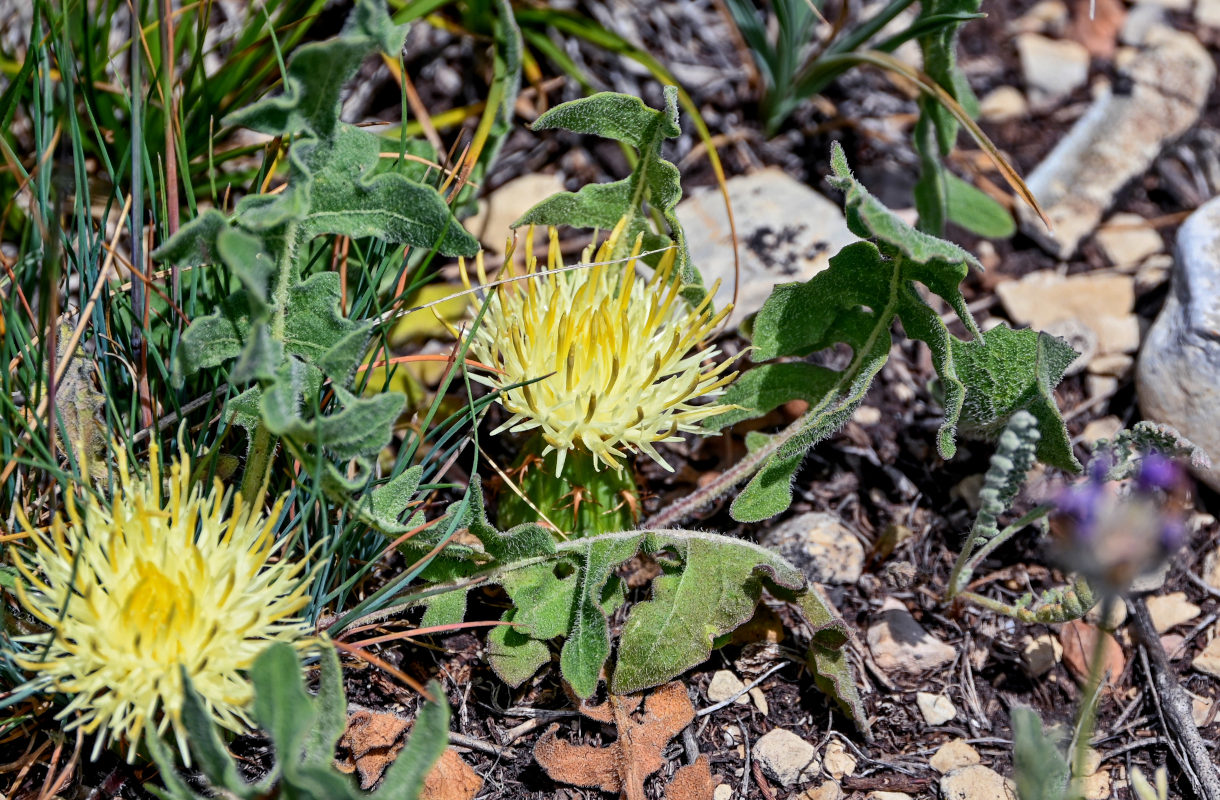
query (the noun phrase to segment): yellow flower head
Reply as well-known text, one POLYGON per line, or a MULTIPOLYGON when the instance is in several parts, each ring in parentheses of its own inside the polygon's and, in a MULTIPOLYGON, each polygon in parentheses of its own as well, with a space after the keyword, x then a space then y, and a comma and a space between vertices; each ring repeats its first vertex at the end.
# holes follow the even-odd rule
POLYGON ((183 668, 217 723, 237 733, 251 727, 245 711, 253 692, 242 674, 273 641, 304 642, 311 629, 294 615, 308 603, 308 581, 301 578, 303 563, 284 560, 268 564, 276 543, 273 527, 281 506, 278 502, 267 519, 249 510, 226 494, 218 480, 206 494, 201 485, 191 486, 189 460, 172 464, 168 496, 164 497, 154 447, 148 480, 130 477, 120 449, 119 462, 120 488, 108 509, 91 496, 82 515, 69 493, 67 500, 67 523, 57 515, 49 535, 36 531, 19 510, 18 515, 34 542, 33 552, 13 557, 27 584, 17 583, 17 593, 26 610, 53 629, 49 646, 45 634, 22 637, 29 654, 16 660, 24 668, 38 673, 55 690, 73 696, 57 718, 71 720, 66 726, 97 734, 92 758, 110 741, 125 737, 134 744, 146 725, 156 725, 159 734, 171 725, 184 759, 190 763, 181 716, 184 695, 183 668))
MULTIPOLYGON (((702 364, 721 352, 713 346, 700 346, 730 309, 713 314, 710 305, 715 287, 695 309, 679 297, 677 280, 671 280, 675 254, 672 248, 664 254, 652 276, 646 281, 635 275, 641 244, 637 237, 628 260, 611 260, 626 222, 621 222, 599 249, 590 244, 577 269, 564 270, 556 232, 551 231, 547 273, 539 275, 530 232, 527 238, 525 276, 519 276, 508 257, 503 280, 492 295, 469 347, 477 359, 502 371, 474 379, 501 390, 499 402, 513 415, 495 432, 540 430, 546 452, 557 450, 557 470, 561 470, 568 450, 581 449, 592 455, 595 463, 620 469, 625 450, 642 451, 670 470, 653 443, 680 441, 679 432, 699 432, 698 421, 725 411, 725 406, 692 403, 697 398, 716 398, 737 373, 723 374, 733 362, 727 361, 705 370, 702 364)), ((488 283, 479 260, 479 278, 488 283)))

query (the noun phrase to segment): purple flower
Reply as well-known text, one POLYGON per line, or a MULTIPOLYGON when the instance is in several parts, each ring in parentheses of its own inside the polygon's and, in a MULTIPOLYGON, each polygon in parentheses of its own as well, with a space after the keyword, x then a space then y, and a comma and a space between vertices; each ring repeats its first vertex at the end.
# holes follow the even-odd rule
POLYGON ((1137 486, 1143 491, 1159 490, 1171 490, 1177 486, 1181 478, 1181 470, 1175 462, 1157 453, 1153 452, 1142 458, 1136 477, 1137 486))

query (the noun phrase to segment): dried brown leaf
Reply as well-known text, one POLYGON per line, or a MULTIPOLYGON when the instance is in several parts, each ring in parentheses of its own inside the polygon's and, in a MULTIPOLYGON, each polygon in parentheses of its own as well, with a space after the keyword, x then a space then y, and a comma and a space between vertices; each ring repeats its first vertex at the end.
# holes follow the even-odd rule
POLYGON ((617 727, 618 738, 604 747, 572 744, 556 737, 557 725, 551 725, 535 746, 535 759, 553 780, 565 783, 619 793, 628 800, 644 800, 644 780, 664 765, 663 749, 671 739, 694 719, 694 710, 684 685, 675 681, 657 688, 644 700, 642 718, 638 720, 631 716, 640 706, 640 696, 628 697, 613 695, 601 706, 580 705, 579 711, 594 721, 611 722, 617 727))
POLYGON ((384 772, 392 762, 403 746, 403 736, 409 727, 409 722, 394 715, 367 711, 359 711, 349 716, 347 728, 339 741, 340 751, 346 751, 346 756, 337 764, 342 771, 358 773, 362 789, 368 790, 379 782, 384 772))
POLYGON ((665 800, 712 800, 715 788, 707 754, 700 754, 694 763, 680 768, 666 789, 665 800))
POLYGON ((1121 646, 1113 636, 1081 620, 1075 620, 1064 625, 1060 632, 1060 641, 1064 648, 1063 659, 1065 664, 1077 680, 1083 683, 1088 680, 1097 648, 1098 636, 1104 637, 1101 653, 1101 674, 1108 677, 1108 682, 1116 681, 1125 668, 1125 658, 1121 646))
POLYGON ((420 800, 472 800, 482 788, 483 780, 461 757, 451 746, 445 750, 441 757, 426 776, 420 800))

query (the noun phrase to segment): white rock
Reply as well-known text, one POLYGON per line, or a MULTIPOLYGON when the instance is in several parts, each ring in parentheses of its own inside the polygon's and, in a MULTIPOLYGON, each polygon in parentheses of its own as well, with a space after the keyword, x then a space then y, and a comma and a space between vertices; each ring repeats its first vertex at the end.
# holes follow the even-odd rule
POLYGON ((1160 6, 1169 11, 1190 11, 1192 0, 1146 0, 1160 6))
POLYGON ((955 770, 942 777, 939 784, 942 800, 1016 800, 1015 786, 1012 781, 1005 778, 991 769, 980 764, 976 764, 955 770))
POLYGON ((1192 709, 1192 718, 1196 725, 1201 728, 1206 727, 1215 722, 1211 714, 1214 701, 1209 698, 1191 695, 1192 709))
POLYGON ((734 790, 732 786, 726 783, 723 783, 716 786, 713 793, 713 800, 731 800, 734 794, 734 790))
POLYGON ((1149 257, 1144 263, 1140 265, 1135 274, 1135 287, 1138 294, 1145 294, 1159 287, 1168 281, 1171 273, 1174 258, 1166 253, 1149 257))
POLYGON ((1028 637, 1022 653, 1022 662, 1028 675, 1035 678, 1040 677, 1050 671, 1062 658, 1063 648, 1058 638, 1049 634, 1043 634, 1037 637, 1028 637))
POLYGON ((1150 31, 1155 27, 1164 24, 1165 16, 1165 10, 1163 6, 1155 2, 1142 1, 1137 3, 1128 13, 1119 34, 1119 40, 1122 44, 1135 46, 1144 44, 1150 31))
POLYGON ((860 578, 865 558, 863 545, 840 520, 836 515, 820 512, 808 512, 792 518, 762 535, 761 542, 765 545, 774 548, 805 573, 809 580, 820 583, 841 584, 853 584, 860 578))
POLYGON ((1135 297, 1133 276, 1118 274, 1088 274, 1069 277, 1048 270, 1030 273, 1015 281, 1004 281, 995 289, 1010 319, 1018 325, 1026 325, 1039 330, 1049 330, 1053 324, 1073 319, 1089 328, 1096 338, 1096 355, 1136 351, 1138 347, 1140 334, 1138 317, 1132 312, 1135 297))
POLYGON ((1026 12, 1008 25, 1007 30, 1010 34, 1031 33, 1051 33, 1057 35, 1064 31, 1070 19, 1070 11, 1066 4, 1058 0, 1040 0, 1026 12))
POLYGON ((1162 252, 1163 244, 1160 234, 1138 214, 1120 213, 1110 217, 1097 232, 1096 239, 1103 252, 1114 266, 1126 270, 1133 269, 1150 256, 1162 252))
POLYGON ((1195 7, 1194 14, 1195 20, 1199 25, 1214 28, 1220 28, 1220 0, 1197 0, 1195 7))
POLYGON ((1191 666, 1195 669, 1220 679, 1220 626, 1213 631, 1213 638, 1200 654, 1192 660, 1191 666))
POLYGON ((952 661, 956 654, 955 649, 936 638, 922 627, 899 601, 889 598, 883 605, 877 621, 868 630, 866 638, 871 652, 878 667, 884 671, 914 675, 939 668, 952 661))
MULTIPOLYGON (((707 699, 713 703, 723 702, 745 690, 745 685, 735 674, 728 670, 718 670, 713 675, 707 689, 707 699)), ((740 704, 749 704, 749 699, 747 695, 743 694, 734 701, 740 704)))
POLYGON ((981 758, 978 752, 963 739, 954 739, 941 746, 934 754, 929 761, 930 766, 938 772, 945 774, 967 766, 981 763, 981 758))
POLYGON ((1197 476, 1214 489, 1220 490, 1220 198, 1214 198, 1195 211, 1179 229, 1170 291, 1161 312, 1147 334, 1145 345, 1140 355, 1136 377, 1137 393, 1142 414, 1147 418, 1172 426, 1210 456, 1213 469, 1196 469, 1197 476))
MULTIPOLYGON (((857 238, 848 231, 840 206, 774 167, 751 174, 729 178, 728 187, 740 246, 741 268, 737 305, 728 321, 734 327, 759 309, 776 284, 807 280, 828 266, 829 258, 857 238)), ((722 284, 715 301, 717 308, 732 301, 734 278, 732 241, 723 199, 718 188, 695 189, 677 208, 678 217, 684 226, 694 264, 701 270, 705 283, 710 287, 719 278, 722 284)))
POLYGON ((1187 601, 1185 592, 1175 592, 1162 596, 1151 596, 1145 599, 1148 609, 1155 630, 1159 633, 1164 633, 1177 626, 1193 620, 1198 617, 1201 611, 1200 607, 1187 601))
POLYGON ((1085 615, 1086 621, 1107 631, 1115 631, 1124 623, 1127 617, 1127 608, 1124 602, 1109 604, 1110 610, 1107 618, 1103 620, 1102 616, 1106 603, 1098 602, 1085 615))
POLYGON ((1146 172, 1166 142, 1173 140, 1195 124, 1212 87, 1216 69, 1209 54, 1191 35, 1158 27, 1148 34, 1148 46, 1131 61, 1124 73, 1130 80, 1130 90, 1119 93, 1105 90, 1027 180, 1027 185, 1043 206, 1054 228, 1050 233, 1030 208, 1018 206, 1023 229, 1057 257, 1067 259, 1094 229, 1122 186, 1146 172))
POLYGON ((475 234, 486 249, 496 253, 503 253, 507 239, 513 234, 510 226, 535 204, 558 192, 566 190, 560 176, 554 174, 528 173, 501 186, 489 194, 484 200, 480 200, 478 212, 466 224, 468 230, 475 234))
POLYGON ((957 710, 947 695, 922 692, 917 692, 916 697, 918 707, 927 724, 933 726, 941 725, 956 718, 957 710))
POLYGON ((857 759, 839 739, 833 739, 826 745, 822 759, 824 772, 836 780, 840 780, 844 777, 852 775, 858 762, 857 759))
POLYGON ((808 780, 820 771, 821 765, 815 747, 787 729, 777 728, 770 731, 757 741, 753 749, 753 754, 766 774, 786 788, 808 780))
POLYGON ((1045 105, 1065 96, 1086 83, 1088 76, 1090 57, 1087 49, 1076 41, 1051 39, 1036 33, 1024 33, 1016 36, 1016 44, 1024 78, 1034 105, 1045 105))
POLYGON ((1028 112, 1028 103, 1023 95, 1017 88, 1009 86, 1000 86, 990 92, 980 100, 980 115, 983 120, 991 122, 1003 122, 1024 117, 1028 112))

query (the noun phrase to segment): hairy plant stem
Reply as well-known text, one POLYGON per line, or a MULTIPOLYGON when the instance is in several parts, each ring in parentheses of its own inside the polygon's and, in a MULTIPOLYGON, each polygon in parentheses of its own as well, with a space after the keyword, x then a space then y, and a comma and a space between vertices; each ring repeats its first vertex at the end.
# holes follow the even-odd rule
POLYGON ((1044 504, 1033 509, 1006 527, 975 550, 976 540, 980 536, 982 515, 977 516, 974 524, 962 548, 951 572, 944 600, 947 604, 960 594, 970 582, 974 571, 987 556, 1005 543, 1020 530, 1047 515, 1053 506, 1044 504))
MULTIPOLYGON (((303 243, 304 234, 296 221, 285 224, 272 294, 271 339, 282 344, 285 338, 287 311, 293 280, 296 276, 295 261, 298 250, 303 243)), ((262 504, 269 481, 273 458, 277 448, 278 438, 261 418, 250 435, 250 442, 241 487, 241 493, 248 507, 256 508, 262 504)))

